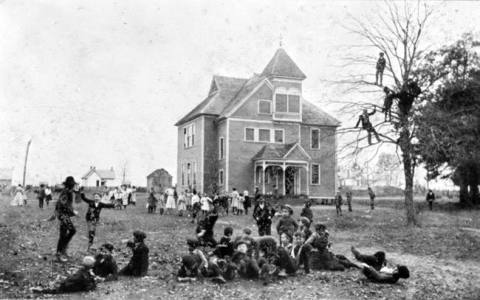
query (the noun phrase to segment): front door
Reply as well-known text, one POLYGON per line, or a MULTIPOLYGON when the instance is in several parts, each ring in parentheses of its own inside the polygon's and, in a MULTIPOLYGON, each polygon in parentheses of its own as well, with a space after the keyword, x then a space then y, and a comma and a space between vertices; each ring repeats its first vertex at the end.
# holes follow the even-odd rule
POLYGON ((285 171, 285 191, 286 195, 295 195, 296 189, 296 179, 297 177, 295 168, 289 167, 287 167, 285 171))

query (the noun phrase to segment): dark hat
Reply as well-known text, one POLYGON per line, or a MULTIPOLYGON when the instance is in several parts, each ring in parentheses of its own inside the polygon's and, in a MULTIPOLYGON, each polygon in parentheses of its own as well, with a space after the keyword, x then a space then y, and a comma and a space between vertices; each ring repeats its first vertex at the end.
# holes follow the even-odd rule
POLYGON ((75 181, 73 176, 67 176, 64 182, 62 183, 65 185, 73 185, 78 184, 75 181))
POLYGON ((199 245, 198 241, 194 239, 188 238, 187 241, 187 245, 191 248, 197 248, 199 245))
POLYGON ((233 233, 233 228, 229 226, 225 228, 224 231, 224 235, 229 236, 227 235, 232 235, 233 233))
POLYGON ((381 263, 383 263, 385 261, 386 257, 385 252, 381 251, 375 252, 373 256, 381 263))
POLYGON ((114 250, 114 246, 110 243, 105 243, 100 247, 103 248, 109 251, 110 252, 112 252, 114 250))
POLYGON ((326 226, 323 224, 321 224, 319 223, 315 225, 315 230, 318 231, 322 230, 326 230, 326 226))
POLYGON ((409 278, 409 271, 407 267, 403 265, 397 265, 397 267, 398 273, 400 278, 405 278, 403 279, 409 278))
POLYGON ((251 229, 247 228, 245 228, 243 229, 243 233, 244 233, 248 235, 250 235, 252 233, 251 229))
POLYGON ((133 232, 133 236, 137 239, 142 241, 146 238, 146 234, 142 231, 137 230, 133 232))

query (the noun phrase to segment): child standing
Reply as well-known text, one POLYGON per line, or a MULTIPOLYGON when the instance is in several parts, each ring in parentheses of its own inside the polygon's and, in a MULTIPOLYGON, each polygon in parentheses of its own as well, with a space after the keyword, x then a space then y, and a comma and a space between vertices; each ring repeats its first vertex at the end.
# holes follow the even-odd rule
POLYGON ((163 193, 159 193, 161 194, 158 197, 158 203, 157 203, 159 210, 160 215, 162 215, 164 214, 165 206, 165 197, 163 193))
POLYGON ((155 196, 154 188, 151 188, 147 202, 147 205, 148 213, 155 213, 158 201, 156 197, 155 196))
POLYGON ((186 210, 186 203, 185 194, 182 192, 178 198, 178 210, 179 216, 183 216, 183 215, 186 210))
POLYGON ((238 215, 243 215, 244 211, 244 207, 245 199, 244 195, 241 193, 240 192, 238 199, 238 215))
POLYGON ((86 218, 88 235, 88 245, 87 252, 93 244, 94 239, 96 231, 96 226, 97 226, 102 208, 114 208, 114 204, 108 203, 104 203, 100 202, 101 198, 99 193, 94 193, 94 200, 86 198, 85 194, 81 193, 81 199, 88 204, 88 209, 86 214, 86 218))
POLYGON ((311 223, 313 220, 313 213, 310 207, 311 205, 311 204, 310 200, 307 200, 304 204, 304 206, 302 210, 300 215, 301 217, 305 217, 309 219, 311 223))
POLYGON ((337 193, 335 197, 335 201, 336 211, 337 216, 342 216, 341 206, 342 206, 343 199, 340 191, 337 191, 337 193))
POLYGON ((213 202, 212 199, 208 197, 206 193, 203 193, 201 198, 200 200, 201 206, 201 210, 203 215, 206 216, 207 214, 210 210, 210 205, 214 203, 213 202))

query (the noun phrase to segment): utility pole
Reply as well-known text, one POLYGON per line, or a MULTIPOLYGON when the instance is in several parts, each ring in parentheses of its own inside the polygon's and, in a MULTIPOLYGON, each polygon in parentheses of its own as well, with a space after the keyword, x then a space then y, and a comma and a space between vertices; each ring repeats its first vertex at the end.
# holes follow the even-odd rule
POLYGON ((31 139, 30 139, 27 144, 25 159, 24 164, 23 177, 22 186, 25 188, 26 173, 27 169, 27 165, 29 150, 31 143, 31 139))

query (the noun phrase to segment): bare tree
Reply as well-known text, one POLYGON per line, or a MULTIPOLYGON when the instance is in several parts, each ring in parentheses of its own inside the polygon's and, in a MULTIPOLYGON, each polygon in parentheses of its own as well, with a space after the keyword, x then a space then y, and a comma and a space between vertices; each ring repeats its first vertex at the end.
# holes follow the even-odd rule
MULTIPOLYGON (((342 149, 347 154, 356 156, 362 151, 368 148, 377 147, 371 152, 372 158, 376 156, 383 145, 390 144, 400 151, 399 157, 402 162, 405 180, 405 204, 407 221, 407 225, 418 225, 413 199, 413 182, 417 159, 415 152, 415 143, 416 125, 413 117, 420 100, 420 90, 418 86, 422 83, 421 78, 415 78, 415 69, 422 56, 420 44, 427 22, 433 11, 419 1, 414 5, 410 2, 399 3, 385 1, 383 5, 376 13, 377 20, 370 18, 366 20, 362 20, 352 17, 354 24, 349 30, 364 40, 367 45, 358 45, 358 49, 365 47, 384 53, 386 64, 384 75, 390 84, 388 88, 391 92, 393 103, 391 113, 391 118, 383 118, 374 117, 373 128, 378 133, 379 139, 375 144, 362 145, 366 137, 361 137, 362 131, 352 127, 346 127, 340 130, 341 134, 358 135, 344 145, 342 149)), ((346 92, 366 93, 371 96, 372 102, 363 102, 353 101, 344 103, 341 112, 352 115, 359 114, 364 108, 373 111, 383 111, 384 106, 376 104, 388 95, 386 91, 375 83, 365 79, 366 74, 356 74, 336 82, 347 86, 346 92)), ((372 56, 355 55, 346 59, 346 63, 365 66, 373 73, 376 57, 372 56)))

